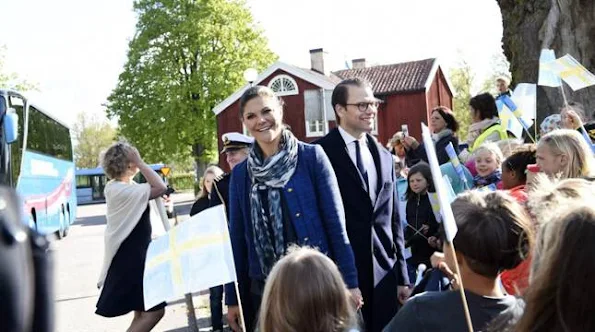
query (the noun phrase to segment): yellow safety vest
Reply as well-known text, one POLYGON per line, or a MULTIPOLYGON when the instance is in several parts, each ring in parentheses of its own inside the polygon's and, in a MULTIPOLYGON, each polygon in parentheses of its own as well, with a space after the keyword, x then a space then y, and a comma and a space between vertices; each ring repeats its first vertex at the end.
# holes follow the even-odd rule
POLYGON ((488 128, 483 132, 478 137, 468 151, 472 152, 476 149, 483 144, 486 139, 495 132, 498 132, 501 141, 502 140, 508 139, 508 135, 505 129, 499 124, 495 124, 488 128))

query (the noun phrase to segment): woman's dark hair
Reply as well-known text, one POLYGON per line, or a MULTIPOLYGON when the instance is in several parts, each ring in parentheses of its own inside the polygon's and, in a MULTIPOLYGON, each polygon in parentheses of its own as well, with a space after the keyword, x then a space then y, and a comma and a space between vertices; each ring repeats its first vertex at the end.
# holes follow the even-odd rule
POLYGON ((409 181, 411 177, 415 174, 420 174, 426 179, 427 183, 427 192, 435 192, 433 180, 430 166, 424 162, 420 162, 412 167, 409 171, 407 177, 407 183, 408 183, 406 195, 407 200, 414 199, 417 194, 412 191, 409 185, 409 181))
POLYGON ((538 239, 540 243, 544 241, 539 266, 532 276, 532 281, 525 295, 526 304, 523 316, 513 330, 522 332, 539 331, 595 331, 595 303, 593 299, 595 295, 595 286, 592 281, 595 274, 595 241, 595 211, 593 207, 588 206, 589 202, 579 201, 576 205, 569 205, 559 217, 546 223, 546 227, 550 229, 545 232, 542 228, 538 239))
POLYGON ((449 108, 442 106, 438 106, 438 107, 433 108, 432 113, 437 112, 439 113, 441 117, 445 120, 448 130, 449 129, 454 133, 458 131, 459 127, 459 123, 457 121, 453 112, 449 108))
POLYGON ((244 110, 247 103, 251 100, 257 97, 263 97, 272 98, 278 101, 280 106, 283 107, 284 103, 283 100, 275 95, 274 91, 267 87, 263 86, 254 86, 246 90, 240 98, 239 105, 239 116, 241 120, 243 118, 244 110))
POLYGON ((534 164, 536 163, 536 146, 533 144, 525 144, 513 150, 512 154, 505 160, 502 164, 505 169, 510 171, 514 171, 517 178, 521 183, 526 183, 527 177, 525 172, 527 168, 527 165, 534 164))
POLYGON ((478 112, 481 120, 494 118, 498 116, 498 112, 495 100, 491 94, 487 93, 483 93, 475 96, 470 99, 469 105, 477 112, 478 112))
POLYGON ((467 263, 472 271, 480 275, 491 278, 495 278, 504 270, 513 269, 527 257, 533 242, 533 230, 530 218, 523 207, 507 194, 502 192, 482 192, 473 190, 459 195, 451 205, 458 229, 457 233, 453 241, 455 249, 465 257, 467 263))

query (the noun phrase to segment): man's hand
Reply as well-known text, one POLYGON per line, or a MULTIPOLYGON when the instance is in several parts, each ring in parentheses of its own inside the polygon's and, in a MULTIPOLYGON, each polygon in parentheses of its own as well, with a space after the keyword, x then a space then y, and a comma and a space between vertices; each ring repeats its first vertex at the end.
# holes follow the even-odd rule
POLYGON ((410 296, 412 291, 409 287, 410 286, 399 286, 397 287, 398 293, 398 297, 399 301, 403 306, 407 300, 408 300, 410 296))
POLYGON ((236 306, 228 306, 228 310, 227 315, 229 325, 232 330, 236 332, 240 332, 242 331, 240 321, 240 313, 239 306, 235 305, 236 306))
POLYGON ((356 309, 357 310, 359 310, 363 305, 364 304, 363 297, 359 288, 355 288, 353 289, 349 289, 350 295, 356 309))
POLYGON ((419 231, 424 235, 427 235, 430 226, 427 224, 423 224, 419 231))

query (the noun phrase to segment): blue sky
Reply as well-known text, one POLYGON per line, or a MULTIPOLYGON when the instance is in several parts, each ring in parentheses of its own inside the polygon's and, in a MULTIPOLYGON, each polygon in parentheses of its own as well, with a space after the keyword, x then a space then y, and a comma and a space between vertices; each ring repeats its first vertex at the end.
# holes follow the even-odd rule
MULTIPOLYGON (((263 29, 272 50, 277 53, 282 61, 304 67, 310 67, 309 50, 322 47, 328 52, 331 69, 342 69, 346 60, 365 57, 369 64, 382 64, 434 57, 438 57, 446 68, 456 63, 459 52, 463 53, 480 78, 487 74, 492 54, 501 51, 502 22, 496 0, 362 0, 358 1, 310 0, 248 0, 252 13, 263 29)), ((39 105, 68 124, 72 124, 78 112, 87 112, 103 116, 103 104, 115 85, 126 60, 127 46, 135 31, 136 16, 132 9, 132 0, 104 0, 100 1, 82 0, 0 0, 3 16, 0 22, 0 45, 6 45, 6 69, 17 73, 21 77, 38 84, 40 91, 29 94, 39 105)))

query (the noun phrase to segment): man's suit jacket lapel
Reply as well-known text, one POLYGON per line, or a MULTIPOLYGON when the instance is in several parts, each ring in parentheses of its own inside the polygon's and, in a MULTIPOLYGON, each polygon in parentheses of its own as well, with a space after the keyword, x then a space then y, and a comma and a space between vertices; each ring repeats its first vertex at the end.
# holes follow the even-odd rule
POLYGON ((332 146, 336 146, 337 148, 331 151, 333 157, 329 156, 330 159, 336 159, 336 165, 343 165, 353 181, 355 181, 360 188, 367 193, 366 189, 364 185, 357 169, 349 155, 348 149, 338 129, 334 129, 330 134, 331 142, 332 146))
POLYGON ((378 146, 375 140, 371 135, 367 134, 368 147, 372 155, 374 162, 377 175, 376 197, 381 192, 382 186, 384 182, 382 171, 383 172, 381 159, 378 146))

